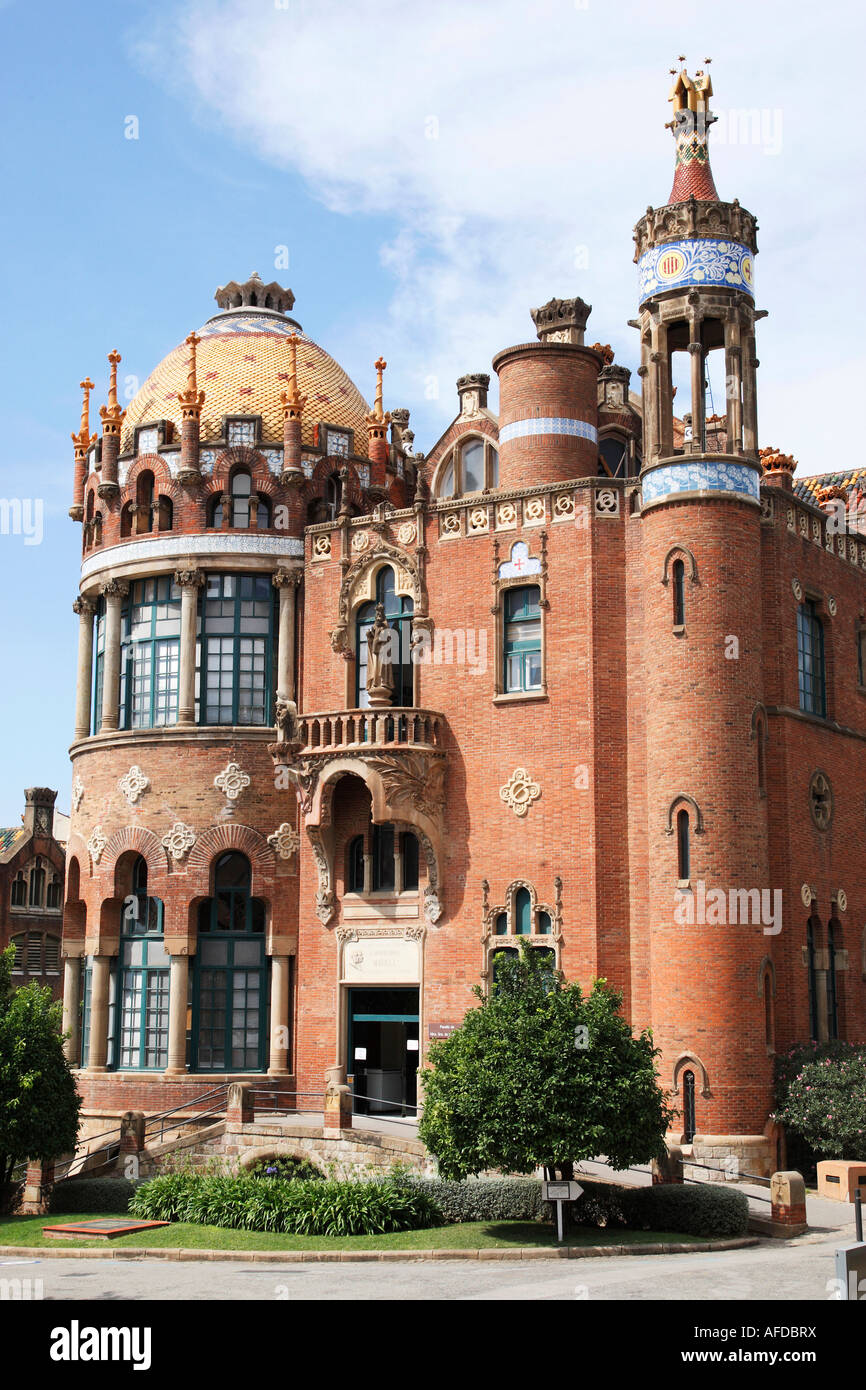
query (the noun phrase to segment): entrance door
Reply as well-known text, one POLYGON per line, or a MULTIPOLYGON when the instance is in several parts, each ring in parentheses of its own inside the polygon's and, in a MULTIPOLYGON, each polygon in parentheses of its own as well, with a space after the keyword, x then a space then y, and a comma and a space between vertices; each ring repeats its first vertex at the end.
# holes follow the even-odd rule
POLYGON ((356 1113, 385 1117, 407 1115, 414 1117, 417 1094, 417 1069, 419 1062, 419 989, 384 989, 354 988, 349 991, 349 1016, 347 1074, 352 1079, 356 1113))

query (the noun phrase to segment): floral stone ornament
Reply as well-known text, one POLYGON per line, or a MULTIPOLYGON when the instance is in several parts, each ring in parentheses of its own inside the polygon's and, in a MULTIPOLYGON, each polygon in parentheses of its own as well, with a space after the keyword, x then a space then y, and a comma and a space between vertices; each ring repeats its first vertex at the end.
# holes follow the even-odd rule
POLYGON ((85 788, 80 776, 76 775, 72 787, 71 797, 73 808, 77 813, 85 792, 85 788))
POLYGON ((193 846, 196 838, 193 828, 181 822, 176 822, 162 839, 161 843, 173 860, 178 861, 182 860, 193 846))
POLYGON ((87 843, 87 849, 94 863, 98 864, 102 854, 107 846, 108 841, 100 826, 95 826, 87 843))
POLYGON ((288 823, 282 823, 275 833, 267 837, 267 842, 281 860, 288 860, 298 851, 300 843, 300 837, 288 823))
POLYGON ((499 794, 506 806, 510 806, 516 816, 525 816, 533 802, 538 800, 541 795, 541 789, 537 782, 533 782, 525 767, 516 767, 509 778, 504 787, 499 787, 499 794))
POLYGON ((125 776, 118 781, 117 785, 119 790, 123 793, 130 805, 134 805, 150 784, 150 780, 142 771, 138 765, 133 765, 125 776))
POLYGON ((250 777, 241 769, 239 764, 235 762, 230 762, 223 771, 214 778, 214 786, 223 793, 229 802, 234 802, 239 796, 241 791, 250 784, 250 777))

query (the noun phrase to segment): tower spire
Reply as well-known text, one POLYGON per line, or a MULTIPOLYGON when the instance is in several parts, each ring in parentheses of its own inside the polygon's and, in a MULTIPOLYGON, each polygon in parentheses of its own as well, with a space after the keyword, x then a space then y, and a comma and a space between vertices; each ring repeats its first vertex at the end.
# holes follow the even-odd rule
MULTIPOLYGON (((668 203, 672 204, 685 201, 692 197, 702 200, 719 201, 711 169, 708 144, 709 127, 716 119, 709 109, 709 99, 713 93, 712 82, 708 71, 699 68, 693 78, 689 76, 684 55, 680 55, 679 60, 683 65, 679 72, 675 69, 670 70, 675 79, 668 99, 673 105, 673 119, 665 125, 673 132, 676 149, 675 176, 668 203)), ((706 58, 704 64, 709 65, 712 59, 706 58)))
POLYGON ((198 390, 197 374, 196 348, 201 339, 193 330, 184 341, 190 347, 190 355, 187 366, 187 381, 186 390, 177 396, 182 408, 182 418, 199 418, 201 410, 205 400, 205 392, 198 390))

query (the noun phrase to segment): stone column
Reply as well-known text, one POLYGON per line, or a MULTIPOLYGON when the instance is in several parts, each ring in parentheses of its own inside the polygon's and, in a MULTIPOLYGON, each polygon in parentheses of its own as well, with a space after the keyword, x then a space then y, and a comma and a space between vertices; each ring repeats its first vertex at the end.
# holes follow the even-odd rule
POLYGON ((271 959, 270 1041, 268 1075, 288 1076, 289 998, 290 958, 286 955, 273 955, 271 959))
POLYGON ((756 370, 758 363, 755 353, 755 337, 753 327, 747 331, 743 349, 745 357, 743 384, 743 449, 747 454, 756 455, 758 447, 757 414, 756 370))
POLYGON ((277 699, 285 701, 295 701, 295 652, 296 596, 302 576, 302 568, 278 569, 271 580, 279 592, 279 618, 277 664, 277 699))
POLYGON ((94 615, 96 611, 96 604, 80 596, 73 602, 73 610, 79 617, 78 659, 76 693, 76 706, 74 736, 76 740, 87 737, 90 732, 92 681, 94 615))
POLYGON ((66 956, 64 960, 64 974, 62 1028, 65 1035, 64 1054, 71 1065, 78 1066, 80 1050, 79 1031, 79 1015, 81 958, 66 956))
POLYGON ((88 1071, 107 1071, 109 1002, 111 958, 105 955, 100 955, 93 958, 91 986, 89 1048, 88 1055, 88 1071))
POLYGON ((200 569, 175 571, 174 581, 181 590, 181 620, 178 705, 178 725, 190 725, 195 723, 195 685, 197 622, 197 601, 198 591, 205 583, 205 575, 200 569))
POLYGON ((726 424, 726 453, 742 453, 742 372, 740 330, 739 318, 735 315, 725 322, 726 406, 727 419, 726 424))
POLYGON ((701 316, 697 311, 690 317, 690 340, 689 344, 692 427, 692 452, 703 452, 705 443, 705 394, 704 381, 705 367, 703 346, 701 340, 701 316))
POLYGON ((365 896, 369 896, 372 890, 372 854, 368 853, 364 853, 363 858, 363 891, 365 896))
POLYGON ((185 955, 170 954, 170 970, 168 1064, 164 1076, 186 1075, 186 1026, 188 995, 189 956, 185 955))
POLYGON ((128 583, 111 578, 100 587, 106 603, 105 648, 104 652, 101 731, 111 731, 118 729, 121 629, 121 613, 123 600, 128 592, 128 583))

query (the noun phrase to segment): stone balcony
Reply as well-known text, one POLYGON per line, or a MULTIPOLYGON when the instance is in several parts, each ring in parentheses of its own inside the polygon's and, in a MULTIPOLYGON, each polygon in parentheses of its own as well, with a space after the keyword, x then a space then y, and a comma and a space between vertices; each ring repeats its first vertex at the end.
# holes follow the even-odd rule
POLYGON ((360 750, 384 747, 431 749, 440 747, 443 716, 435 712, 413 707, 392 707, 383 709, 351 709, 301 715, 298 719, 298 739, 303 754, 348 749, 360 750))

